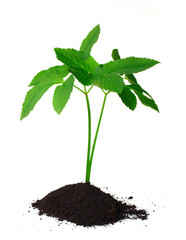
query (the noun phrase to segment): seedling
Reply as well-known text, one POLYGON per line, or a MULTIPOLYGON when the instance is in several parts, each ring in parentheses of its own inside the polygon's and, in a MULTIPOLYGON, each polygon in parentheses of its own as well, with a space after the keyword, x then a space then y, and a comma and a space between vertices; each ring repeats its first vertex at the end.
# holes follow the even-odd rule
POLYGON ((67 103, 74 88, 75 88, 85 95, 88 114, 88 146, 87 153, 86 176, 85 181, 90 183, 90 177, 93 157, 101 121, 107 97, 111 92, 117 94, 121 101, 131 110, 135 110, 137 103, 137 97, 143 105, 150 107, 155 110, 159 111, 157 106, 151 95, 140 86, 133 74, 143 71, 150 68, 159 63, 158 61, 152 59, 133 57, 121 58, 117 49, 112 50, 112 55, 113 61, 110 61, 104 64, 99 64, 90 54, 93 45, 97 42, 100 32, 100 26, 98 25, 91 30, 83 41, 80 47, 80 50, 55 48, 56 58, 63 63, 63 65, 55 66, 40 72, 35 76, 29 85, 31 88, 27 93, 22 107, 21 120, 28 116, 29 114, 34 108, 36 104, 44 94, 51 86, 56 85, 53 97, 53 108, 59 115, 67 103), (89 99, 89 94, 93 87, 98 87, 103 93, 104 97, 93 143, 91 143, 91 111, 89 99), (75 85, 75 80, 79 81, 82 85, 82 89, 75 85))

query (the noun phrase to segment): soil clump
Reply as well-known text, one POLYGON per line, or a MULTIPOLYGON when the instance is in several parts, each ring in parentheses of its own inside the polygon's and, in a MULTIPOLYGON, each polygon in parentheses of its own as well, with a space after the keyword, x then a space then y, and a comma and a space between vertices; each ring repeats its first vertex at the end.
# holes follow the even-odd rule
POLYGON ((51 192, 42 199, 32 203, 32 207, 39 209, 39 215, 45 214, 45 215, 56 218, 60 221, 66 220, 73 223, 87 227, 102 225, 112 224, 121 220, 126 219, 140 219, 144 220, 148 218, 148 213, 143 209, 139 209, 134 205, 129 204, 125 202, 116 199, 108 193, 104 192, 97 187, 89 183, 79 183, 75 184, 67 185, 56 190, 51 192))

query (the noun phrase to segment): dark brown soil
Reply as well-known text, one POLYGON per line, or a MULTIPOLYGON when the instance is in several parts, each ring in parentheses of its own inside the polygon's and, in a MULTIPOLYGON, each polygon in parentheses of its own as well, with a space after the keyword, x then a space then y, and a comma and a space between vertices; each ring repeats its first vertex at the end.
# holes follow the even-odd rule
POLYGON ((131 205, 127 203, 118 200, 114 198, 109 194, 102 191, 98 188, 89 183, 76 183, 78 184, 67 185, 56 190, 51 192, 42 199, 32 203, 33 208, 37 208, 39 211, 39 215, 45 214, 45 215, 57 218, 60 221, 66 220, 78 225, 87 226, 92 226, 101 225, 112 224, 123 219, 147 219, 148 214, 145 210, 141 209, 137 209, 135 205, 131 205))

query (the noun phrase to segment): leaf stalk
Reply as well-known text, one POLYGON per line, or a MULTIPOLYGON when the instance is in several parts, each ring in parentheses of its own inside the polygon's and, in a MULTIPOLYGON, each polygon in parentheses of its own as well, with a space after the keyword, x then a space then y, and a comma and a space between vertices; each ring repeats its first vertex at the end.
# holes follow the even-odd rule
POLYGON ((75 85, 73 86, 84 94, 87 93, 85 92, 75 85))
POLYGON ((109 90, 107 93, 103 93, 105 94, 101 110, 99 119, 95 135, 92 147, 91 154, 90 156, 89 154, 90 157, 88 162, 88 157, 87 159, 87 163, 88 167, 87 165, 86 178, 86 182, 90 182, 90 178, 92 163, 93 158, 96 144, 97 139, 99 130, 100 128, 100 126, 103 114, 104 109, 107 96, 109 94, 109 90))
POLYGON ((87 172, 89 172, 89 161, 90 157, 91 145, 91 113, 89 100, 88 95, 86 88, 86 86, 84 86, 86 101, 87 105, 88 117, 88 142, 87 153, 87 157, 86 172, 86 182, 90 181, 88 179, 87 172))

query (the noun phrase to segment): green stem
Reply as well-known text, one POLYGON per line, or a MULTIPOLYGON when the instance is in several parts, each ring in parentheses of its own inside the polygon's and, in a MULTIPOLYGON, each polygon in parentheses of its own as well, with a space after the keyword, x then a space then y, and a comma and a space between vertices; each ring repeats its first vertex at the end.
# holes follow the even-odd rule
POLYGON ((86 182, 90 182, 89 181, 87 177, 87 174, 89 167, 90 151, 91 149, 91 113, 89 100, 87 90, 86 92, 86 87, 84 86, 85 93, 87 106, 88 114, 88 144, 87 153, 87 157, 86 172, 86 182))
POLYGON ((89 93, 94 86, 94 84, 92 84, 92 85, 87 92, 87 95, 89 93))
POLYGON ((85 92, 75 85, 73 86, 80 91, 85 94, 85 92))
POLYGON ((103 102, 101 111, 97 127, 94 140, 93 144, 90 158, 89 163, 88 169, 86 173, 86 182, 90 182, 90 178, 92 163, 94 152, 96 143, 99 130, 102 117, 104 108, 105 106, 106 98, 109 92, 105 93, 105 96, 103 102))

